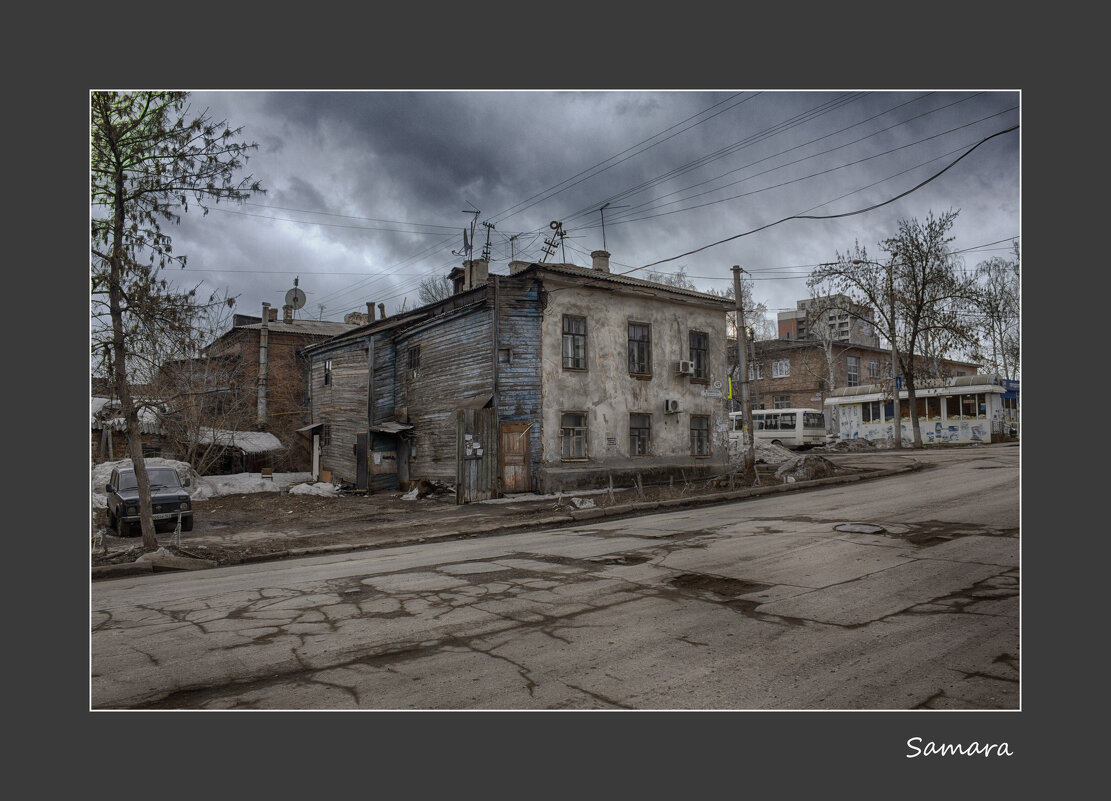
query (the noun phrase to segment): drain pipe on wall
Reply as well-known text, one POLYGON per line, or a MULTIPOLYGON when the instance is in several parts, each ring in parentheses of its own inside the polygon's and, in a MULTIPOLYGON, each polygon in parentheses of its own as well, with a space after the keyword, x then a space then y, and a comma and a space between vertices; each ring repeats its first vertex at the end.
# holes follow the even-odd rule
POLYGON ((269 303, 262 302, 262 323, 260 331, 257 410, 257 421, 260 426, 265 426, 267 418, 267 391, 268 369, 268 337, 269 303))

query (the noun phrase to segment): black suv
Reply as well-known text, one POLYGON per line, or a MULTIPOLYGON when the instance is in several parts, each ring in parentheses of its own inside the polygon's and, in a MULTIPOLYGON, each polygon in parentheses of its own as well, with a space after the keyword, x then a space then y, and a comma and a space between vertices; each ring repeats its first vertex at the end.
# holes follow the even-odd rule
MULTIPOLYGON (((171 467, 147 467, 147 473, 150 485, 153 517, 157 529, 160 524, 175 529, 180 515, 181 531, 191 531, 193 527, 193 511, 190 497, 183 487, 175 469, 171 467)), ((139 492, 134 469, 130 467, 113 468, 109 482, 106 486, 108 527, 115 529, 121 538, 140 531, 139 503, 139 492)), ((190 483, 186 478, 185 487, 190 483)))

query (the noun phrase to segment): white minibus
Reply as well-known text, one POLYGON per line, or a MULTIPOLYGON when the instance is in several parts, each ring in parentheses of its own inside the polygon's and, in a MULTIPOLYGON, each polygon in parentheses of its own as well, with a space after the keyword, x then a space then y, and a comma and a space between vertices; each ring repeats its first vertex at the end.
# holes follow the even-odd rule
MULTIPOLYGON (((824 444, 827 440, 824 414, 820 410, 805 408, 786 408, 782 409, 762 409, 752 410, 752 417, 754 424, 753 441, 764 441, 790 448, 802 449, 824 444)), ((730 438, 741 440, 743 429, 742 412, 731 412, 730 417, 730 438)))

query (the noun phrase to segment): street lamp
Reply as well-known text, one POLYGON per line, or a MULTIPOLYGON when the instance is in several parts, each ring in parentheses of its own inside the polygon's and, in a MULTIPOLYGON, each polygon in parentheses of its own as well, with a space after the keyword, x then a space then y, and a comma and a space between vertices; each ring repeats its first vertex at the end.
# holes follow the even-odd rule
MULTIPOLYGON (((894 284, 894 260, 898 255, 898 251, 891 251, 891 261, 886 267, 888 279, 888 294, 890 318, 890 330, 889 334, 891 355, 891 368, 894 424, 893 428, 894 438, 893 448, 902 448, 902 433, 900 411, 899 389, 897 385, 897 378, 898 372, 897 361, 895 303, 894 284)), ((853 258, 852 263, 858 265, 868 263, 881 267, 885 266, 873 261, 853 258)))

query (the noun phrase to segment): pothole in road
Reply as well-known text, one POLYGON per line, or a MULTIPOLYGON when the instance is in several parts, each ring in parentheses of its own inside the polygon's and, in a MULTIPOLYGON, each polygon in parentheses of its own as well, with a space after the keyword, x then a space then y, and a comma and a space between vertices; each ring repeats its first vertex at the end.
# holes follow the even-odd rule
POLYGON ((834 527, 834 530, 846 533, 879 534, 887 532, 885 528, 879 525, 855 522, 840 524, 834 527))
POLYGON ((741 595, 769 589, 771 585, 703 574, 686 573, 675 577, 669 583, 678 589, 707 591, 722 596, 731 598, 741 595))
POLYGON ((607 557, 590 561, 606 565, 637 565, 648 561, 652 557, 642 554, 622 554, 622 555, 607 557))

